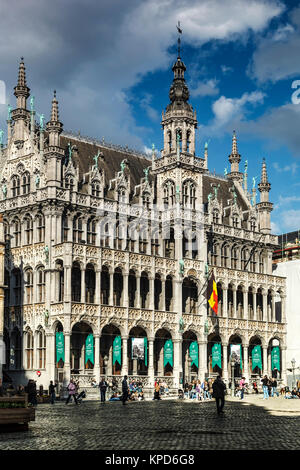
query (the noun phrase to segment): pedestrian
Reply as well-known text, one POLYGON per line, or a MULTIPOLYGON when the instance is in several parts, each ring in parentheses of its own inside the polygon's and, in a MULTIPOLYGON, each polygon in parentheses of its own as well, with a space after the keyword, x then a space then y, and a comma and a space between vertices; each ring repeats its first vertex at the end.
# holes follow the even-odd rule
POLYGON ((278 398, 279 396, 279 394, 277 390, 277 380, 274 378, 272 381, 272 395, 270 396, 274 397, 274 394, 276 394, 278 398))
POLYGON ((243 378, 241 379, 239 384, 241 393, 240 398, 241 396, 241 401, 244 397, 245 385, 245 377, 241 377, 243 378))
POLYGON ((253 390, 254 390, 257 395, 258 393, 258 389, 256 381, 254 381, 253 384, 253 390))
POLYGON ((78 405, 78 402, 76 396, 76 385, 73 380, 74 379, 71 379, 69 384, 67 388, 68 392, 68 397, 66 401, 66 405, 68 404, 72 397, 73 397, 76 405, 78 405))
POLYGON ((28 402, 33 406, 37 406, 37 396, 36 383, 34 380, 30 379, 29 380, 27 385, 28 397, 28 402))
POLYGON ((160 400, 160 385, 158 381, 156 381, 155 384, 154 396, 154 400, 160 400))
POLYGON ((99 384, 100 394, 101 402, 105 402, 106 400, 106 392, 108 385, 108 384, 105 380, 103 376, 99 384))
POLYGON ((56 399, 56 392, 55 390, 57 386, 57 383, 53 384, 53 381, 50 381, 49 389, 50 401, 51 404, 54 404, 56 399))
POLYGON ((4 392, 2 380, 0 377, 0 397, 3 397, 4 396, 4 392))
POLYGON ((122 383, 122 401, 123 405, 125 405, 128 398, 128 390, 127 375, 125 375, 123 380, 122 383))
POLYGON ((220 413, 224 413, 223 408, 224 408, 225 400, 225 394, 226 386, 222 379, 220 375, 218 375, 216 379, 212 385, 213 393, 212 395, 214 399, 215 397, 217 409, 218 416, 220 413))
POLYGON ((268 390, 269 380, 266 374, 262 380, 261 380, 263 387, 263 391, 264 395, 263 399, 267 399, 269 398, 269 394, 268 390))

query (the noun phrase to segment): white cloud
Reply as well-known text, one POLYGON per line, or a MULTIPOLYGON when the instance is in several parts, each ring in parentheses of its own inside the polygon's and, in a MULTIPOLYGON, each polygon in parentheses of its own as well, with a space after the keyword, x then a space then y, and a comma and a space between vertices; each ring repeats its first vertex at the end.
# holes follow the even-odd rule
POLYGON ((290 172, 294 175, 296 172, 299 165, 297 163, 293 162, 292 164, 288 165, 280 166, 278 162, 274 162, 273 165, 274 169, 278 172, 290 172))
POLYGON ((197 85, 192 88, 190 88, 190 93, 191 97, 194 97, 213 96, 219 93, 219 90, 217 86, 218 82, 216 79, 210 79, 206 81, 201 81, 197 83, 197 85))
POLYGON ((295 31, 294 27, 290 24, 288 24, 278 28, 273 35, 272 38, 273 41, 283 41, 287 39, 291 33, 295 32, 295 31))
POLYGON ((233 72, 233 68, 225 65, 221 65, 221 70, 224 75, 226 75, 232 72, 233 72))
MULTIPOLYGON (((16 82, 18 58, 24 54, 27 71, 28 84, 36 97, 38 111, 48 116, 50 109, 52 90, 56 88, 60 103, 60 112, 66 128, 72 128, 97 137, 102 135, 119 143, 141 145, 149 131, 140 127, 135 121, 130 104, 125 91, 137 84, 146 73, 171 66, 168 48, 176 43, 175 23, 180 19, 183 30, 184 42, 198 46, 208 41, 217 39, 225 41, 240 39, 251 30, 255 32, 262 31, 272 19, 282 13, 284 6, 276 0, 201 0, 145 0, 141 2, 137 0, 113 0, 90 1, 83 4, 82 0, 52 0, 51 6, 44 0, 29 0, 17 3, 6 0, 1 2, 1 27, 0 34, 1 76, 11 91, 16 82)), ((155 119, 155 110, 149 108, 144 111, 155 119)))
POLYGON ((292 209, 287 211, 283 211, 281 215, 282 217, 282 222, 285 231, 291 231, 296 230, 300 228, 300 210, 299 210, 292 209))

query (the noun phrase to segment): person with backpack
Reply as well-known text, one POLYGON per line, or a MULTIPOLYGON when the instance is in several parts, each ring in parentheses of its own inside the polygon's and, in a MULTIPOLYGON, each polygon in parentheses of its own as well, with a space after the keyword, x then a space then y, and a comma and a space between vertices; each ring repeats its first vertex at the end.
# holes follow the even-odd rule
POLYGON ((125 405, 127 400, 128 400, 128 387, 127 376, 125 375, 123 380, 122 383, 122 401, 123 405, 125 405))
POLYGON ((268 399, 269 397, 268 386, 269 388, 269 380, 266 374, 263 379, 261 381, 262 383, 264 396, 263 399, 268 399))
POLYGON ((66 405, 68 404, 72 397, 73 397, 76 405, 78 405, 78 402, 76 396, 76 385, 73 380, 74 379, 71 379, 69 384, 67 388, 68 392, 68 397, 66 401, 66 405))

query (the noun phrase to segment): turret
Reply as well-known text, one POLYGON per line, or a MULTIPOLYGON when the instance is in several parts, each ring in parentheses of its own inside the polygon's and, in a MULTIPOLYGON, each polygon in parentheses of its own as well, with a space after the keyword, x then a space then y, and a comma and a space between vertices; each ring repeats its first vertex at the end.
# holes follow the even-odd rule
MULTIPOLYGON (((27 110, 26 103, 27 99, 30 95, 30 90, 27 86, 26 81, 26 77, 24 61, 23 57, 21 57, 21 61, 19 66, 18 79, 17 85, 14 89, 14 94, 16 97, 16 109, 12 111, 10 107, 9 109, 8 126, 11 127, 11 120, 14 120, 15 123, 14 128, 14 141, 18 148, 22 148, 24 143, 25 136, 24 131, 27 126, 28 129, 28 123, 30 122, 29 117, 30 112, 27 110)), ((10 131, 8 134, 10 135, 10 131)))
POLYGON ((44 154, 47 161, 47 182, 55 186, 61 186, 62 168, 62 161, 64 157, 64 149, 60 148, 60 135, 63 129, 63 126, 59 119, 58 102, 56 96, 56 91, 54 91, 54 96, 52 102, 51 114, 50 121, 46 125, 46 130, 48 134, 49 138, 48 147, 45 149, 44 154))
POLYGON ((229 161, 231 166, 231 170, 227 177, 231 179, 232 180, 234 180, 242 182, 243 180, 243 175, 239 170, 239 163, 241 159, 241 155, 238 153, 237 140, 236 133, 237 132, 233 131, 232 144, 232 150, 230 155, 229 156, 229 161))

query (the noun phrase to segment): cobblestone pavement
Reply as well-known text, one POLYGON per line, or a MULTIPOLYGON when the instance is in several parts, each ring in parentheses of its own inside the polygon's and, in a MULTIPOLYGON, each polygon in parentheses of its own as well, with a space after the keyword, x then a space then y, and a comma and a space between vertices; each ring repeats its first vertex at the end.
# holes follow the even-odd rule
POLYGON ((263 401, 261 397, 248 396, 244 401, 228 397, 226 402, 224 415, 217 416, 214 401, 202 402, 171 400, 152 401, 129 403, 124 407, 121 402, 108 402, 104 404, 93 401, 86 401, 77 407, 72 403, 68 405, 58 402, 53 406, 49 404, 38 405, 36 413, 36 421, 30 423, 28 432, 0 433, 0 450, 141 450, 260 450, 294 450, 300 448, 300 403, 296 400, 286 400, 282 397, 263 401))

